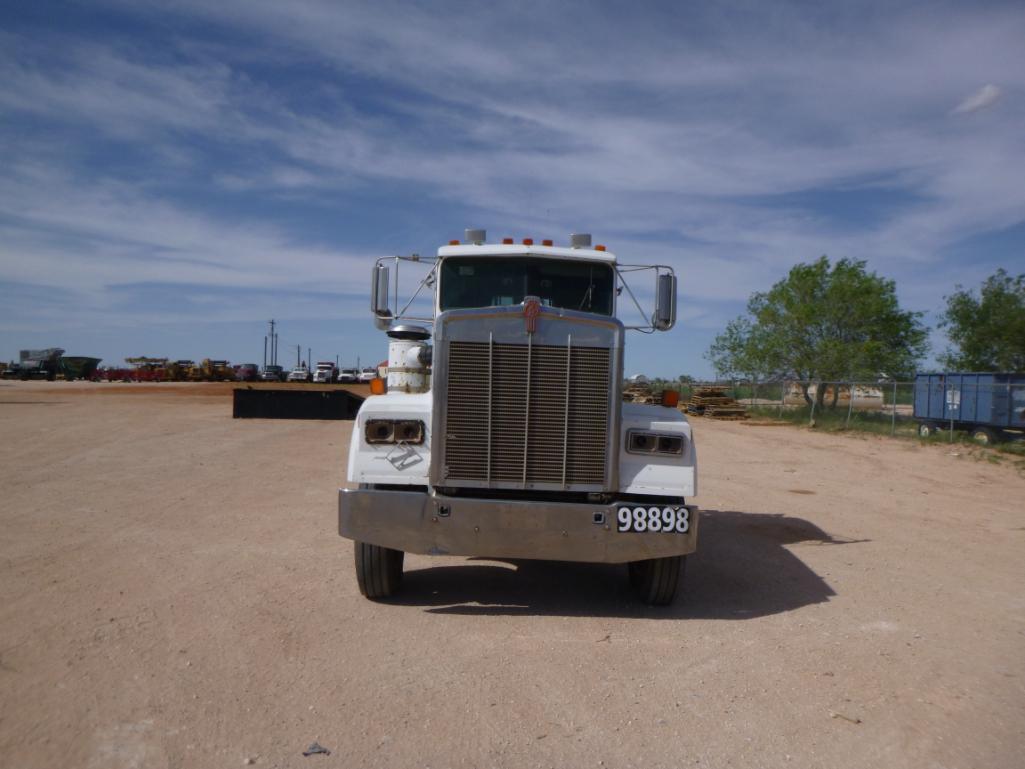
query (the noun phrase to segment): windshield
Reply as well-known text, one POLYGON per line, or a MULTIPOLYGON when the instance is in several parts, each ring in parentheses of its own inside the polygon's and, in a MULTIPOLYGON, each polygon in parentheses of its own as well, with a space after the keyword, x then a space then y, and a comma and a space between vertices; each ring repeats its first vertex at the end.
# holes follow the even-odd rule
POLYGON ((612 316, 613 310, 614 275, 611 265, 605 263, 537 258, 449 257, 442 262, 440 274, 440 310, 517 305, 527 296, 537 296, 545 306, 612 316))

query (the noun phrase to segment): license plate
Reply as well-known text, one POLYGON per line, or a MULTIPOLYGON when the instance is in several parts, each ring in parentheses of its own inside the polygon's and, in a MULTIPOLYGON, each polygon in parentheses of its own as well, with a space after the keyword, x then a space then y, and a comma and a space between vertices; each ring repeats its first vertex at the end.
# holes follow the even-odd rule
POLYGON ((624 505, 617 508, 617 531, 622 532, 647 533, 673 533, 684 534, 688 532, 690 527, 690 509, 685 506, 630 506, 624 505))

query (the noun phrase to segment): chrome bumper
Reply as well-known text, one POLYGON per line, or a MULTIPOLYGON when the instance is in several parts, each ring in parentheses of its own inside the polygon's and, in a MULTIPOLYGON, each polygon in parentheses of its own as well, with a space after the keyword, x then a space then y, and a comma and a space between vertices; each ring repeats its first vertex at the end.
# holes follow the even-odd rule
POLYGON ((441 496, 418 492, 340 489, 339 494, 339 535, 350 539, 412 553, 435 555, 452 555, 616 563, 687 554, 696 549, 698 519, 697 508, 689 505, 691 526, 687 534, 663 533, 621 533, 616 530, 616 505, 500 500, 441 496))

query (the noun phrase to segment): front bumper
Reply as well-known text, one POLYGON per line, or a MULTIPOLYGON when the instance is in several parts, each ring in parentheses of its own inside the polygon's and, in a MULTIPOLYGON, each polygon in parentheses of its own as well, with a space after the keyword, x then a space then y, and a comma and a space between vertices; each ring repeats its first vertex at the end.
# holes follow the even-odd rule
POLYGON ((698 519, 697 508, 691 505, 690 526, 688 533, 622 533, 617 531, 616 516, 617 504, 589 504, 448 497, 421 492, 362 489, 352 490, 340 489, 339 494, 339 535, 350 539, 412 553, 613 563, 619 563, 686 554, 696 550, 698 519))

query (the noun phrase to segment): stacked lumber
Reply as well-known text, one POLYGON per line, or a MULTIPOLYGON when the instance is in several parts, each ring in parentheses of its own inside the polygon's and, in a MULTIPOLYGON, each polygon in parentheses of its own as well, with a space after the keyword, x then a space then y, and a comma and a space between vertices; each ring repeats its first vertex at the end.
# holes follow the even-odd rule
POLYGON ((723 386, 700 386, 694 390, 687 404, 681 407, 688 414, 723 420, 744 420, 748 418, 747 410, 733 398, 727 395, 727 388, 723 386))
POLYGON ((624 402, 629 402, 645 404, 652 404, 657 402, 649 383, 645 382, 636 382, 625 386, 622 393, 624 402))

